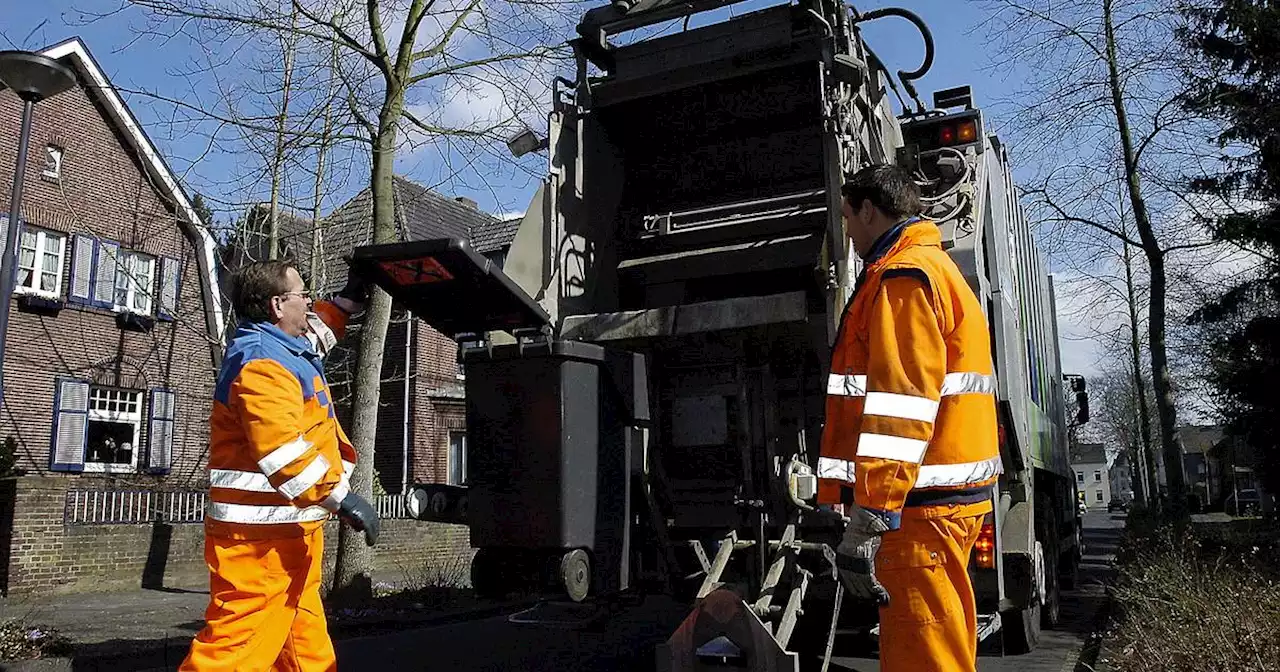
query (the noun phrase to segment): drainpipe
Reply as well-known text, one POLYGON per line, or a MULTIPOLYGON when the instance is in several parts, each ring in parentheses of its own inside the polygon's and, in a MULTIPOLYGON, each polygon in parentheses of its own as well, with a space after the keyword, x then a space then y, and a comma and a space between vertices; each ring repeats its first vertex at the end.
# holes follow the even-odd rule
POLYGON ((412 349, 412 333, 413 321, 412 314, 406 310, 405 316, 406 322, 405 357, 405 375, 403 393, 402 462, 402 494, 407 495, 409 491, 409 437, 410 415, 410 372, 412 349))

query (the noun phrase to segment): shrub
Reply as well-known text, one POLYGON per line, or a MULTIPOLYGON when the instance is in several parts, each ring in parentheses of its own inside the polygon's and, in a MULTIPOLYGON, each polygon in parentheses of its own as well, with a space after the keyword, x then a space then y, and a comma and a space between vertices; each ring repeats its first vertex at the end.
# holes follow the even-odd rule
POLYGON ((1240 531, 1227 526, 1202 528, 1186 524, 1168 524, 1140 515, 1132 520, 1117 557, 1118 576, 1112 588, 1117 617, 1111 655, 1113 668, 1122 672, 1152 672, 1169 670, 1228 672, 1280 671, 1280 576, 1275 572, 1280 553, 1274 536, 1261 536, 1258 530, 1240 531))
POLYGON ((70 640, 59 633, 49 628, 29 625, 15 619, 0 622, 0 660, 25 660, 70 655, 70 640))

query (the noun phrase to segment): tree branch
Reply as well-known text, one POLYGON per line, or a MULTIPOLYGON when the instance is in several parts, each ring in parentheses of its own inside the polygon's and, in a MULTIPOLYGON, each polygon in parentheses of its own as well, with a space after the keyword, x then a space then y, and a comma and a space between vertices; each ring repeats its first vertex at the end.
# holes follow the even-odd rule
POLYGON ((1103 51, 1095 45, 1083 34, 1076 28, 1067 25, 1042 13, 1011 0, 1002 0, 1005 5, 1023 13, 1055 26, 1072 36, 1077 38, 1095 54, 1101 59, 1106 59, 1103 51))
MULTIPOLYGON (((429 48, 412 54, 412 60, 415 61, 440 55, 447 46, 455 34, 463 25, 472 12, 479 6, 481 0, 471 0, 467 6, 446 30, 436 44, 429 48)), ((423 77, 416 77, 411 80, 410 84, 420 81, 423 77)))
POLYGON ((1070 215, 1061 207, 1049 197, 1046 189, 1022 189, 1023 195, 1038 195, 1040 200, 1057 213, 1058 217, 1050 220, 1083 224, 1093 227, 1129 244, 1142 248, 1142 243, 1131 238, 1125 233, 1114 228, 1090 219, 1070 215))
POLYGON ((326 26, 337 36, 343 45, 355 51, 379 67, 379 59, 344 29, 333 19, 325 21, 321 19, 307 10, 299 0, 292 0, 293 7, 309 20, 318 25, 326 26))
POLYGON ((408 84, 412 85, 421 81, 440 76, 457 73, 475 67, 531 58, 544 55, 554 50, 553 48, 539 48, 528 52, 517 54, 505 54, 476 60, 461 62, 421 73, 411 78, 408 84))

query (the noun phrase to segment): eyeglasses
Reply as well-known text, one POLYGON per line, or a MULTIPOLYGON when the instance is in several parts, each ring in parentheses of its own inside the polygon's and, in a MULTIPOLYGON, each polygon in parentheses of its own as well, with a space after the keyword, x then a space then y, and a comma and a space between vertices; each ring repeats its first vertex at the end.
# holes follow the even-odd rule
POLYGON ((311 300, 311 292, 305 290, 303 291, 297 291, 285 292, 276 296, 286 297, 296 295, 306 300, 311 300))

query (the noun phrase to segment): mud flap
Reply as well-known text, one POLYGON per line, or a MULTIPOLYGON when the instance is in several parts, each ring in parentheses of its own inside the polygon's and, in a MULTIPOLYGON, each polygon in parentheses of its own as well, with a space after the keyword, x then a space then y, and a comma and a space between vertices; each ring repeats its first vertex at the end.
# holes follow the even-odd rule
POLYGON ((762 622, 740 596, 728 589, 721 588, 713 591, 700 601, 694 610, 667 641, 656 648, 657 672, 687 672, 739 670, 745 672, 799 672, 799 656, 782 648, 762 622))

